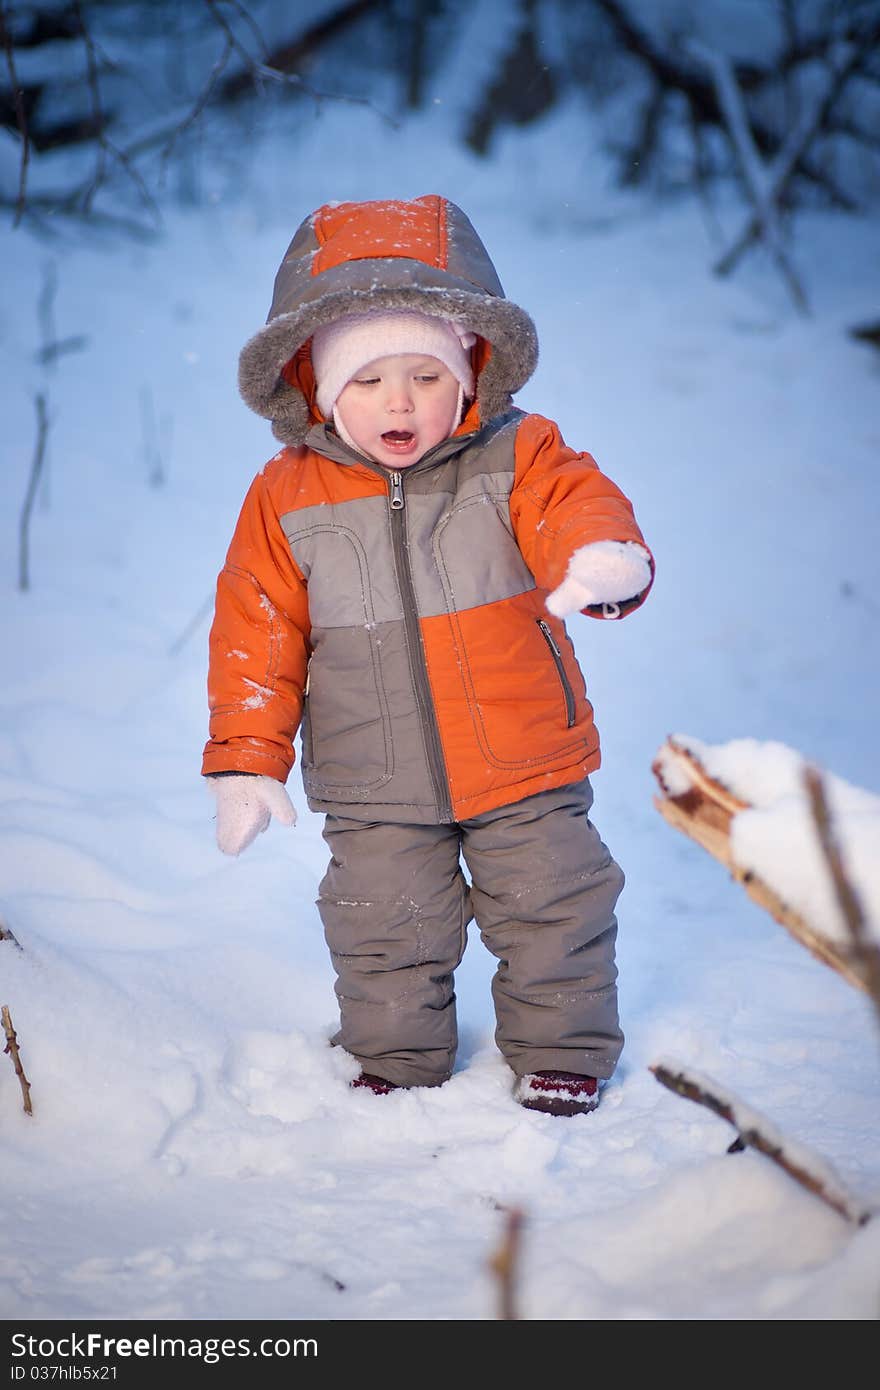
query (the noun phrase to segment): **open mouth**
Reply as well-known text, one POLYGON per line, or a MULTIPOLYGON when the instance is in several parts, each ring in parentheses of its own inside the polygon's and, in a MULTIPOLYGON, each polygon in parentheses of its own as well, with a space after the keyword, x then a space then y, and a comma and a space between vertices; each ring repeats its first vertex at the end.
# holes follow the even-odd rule
POLYGON ((402 450, 411 446, 415 440, 415 436, 412 431, 404 430, 392 430, 384 432, 381 436, 382 442, 389 448, 402 450))

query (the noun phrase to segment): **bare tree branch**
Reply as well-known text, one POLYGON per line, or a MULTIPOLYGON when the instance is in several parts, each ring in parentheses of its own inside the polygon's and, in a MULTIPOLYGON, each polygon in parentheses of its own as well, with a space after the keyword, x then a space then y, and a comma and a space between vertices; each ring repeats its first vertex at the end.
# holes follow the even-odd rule
POLYGON ((208 105, 215 91, 220 78, 228 63, 233 50, 233 42, 228 33, 225 37, 224 46, 213 66, 209 78, 188 115, 173 130, 169 139, 162 152, 162 161, 167 164, 179 140, 195 123, 208 105))
MULTIPOLYGON (((382 0, 349 0, 337 9, 309 26, 295 39, 282 44, 267 53, 261 63, 257 63, 239 46, 246 61, 243 71, 231 75, 223 85, 221 97, 224 101, 234 101, 245 95, 264 79, 272 81, 292 81, 299 84, 301 80, 292 70, 329 40, 343 32, 367 14, 378 9, 382 0)), ((217 0, 206 0, 210 8, 216 10, 217 0)))
MULTIPOLYGON (((699 64, 680 60, 676 52, 664 50, 636 23, 620 0, 591 0, 605 17, 617 41, 644 69, 651 83, 661 90, 664 101, 672 93, 681 93, 690 108, 692 122, 700 126, 724 128, 724 119, 714 84, 701 73, 699 64)), ((859 23, 855 19, 820 32, 808 39, 804 38, 765 65, 739 61, 732 67, 737 85, 744 94, 755 93, 779 80, 780 75, 801 64, 824 56, 842 41, 854 41, 862 53, 862 63, 880 38, 880 22, 859 23)), ((810 161, 805 151, 799 157, 795 172, 822 189, 833 205, 854 212, 857 204, 834 180, 827 171, 810 161)), ((772 157, 778 149, 780 141, 777 133, 753 113, 750 125, 756 146, 763 157, 772 157)), ((625 157, 626 171, 630 169, 634 160, 644 159, 632 141, 625 157)), ((753 237, 744 244, 752 244, 753 237)))
POLYGON ((93 121, 95 126, 98 152, 94 176, 84 193, 84 211, 88 214, 91 210, 94 199, 105 180, 108 155, 117 161, 137 188, 145 205, 153 214, 158 225, 162 218, 159 209, 143 178, 126 153, 112 143, 106 134, 107 122, 101 100, 96 49, 89 29, 85 21, 80 0, 73 0, 74 8, 80 27, 80 32, 86 51, 88 84, 92 103, 93 121))
POLYGON ((322 45, 343 31, 366 14, 379 8, 382 0, 352 0, 335 12, 312 25, 297 39, 267 53, 262 60, 255 60, 237 38, 228 22, 219 10, 219 0, 203 0, 243 63, 243 69, 227 78, 220 89, 219 95, 221 102, 232 102, 268 84, 290 85, 318 102, 328 100, 364 106, 396 130, 398 122, 377 108, 368 98, 321 91, 306 83, 300 73, 291 70, 322 45))
MULTIPOLYGON (((856 69, 863 55, 859 49, 852 49, 848 58, 833 69, 824 94, 803 117, 799 126, 791 131, 769 167, 764 205, 780 204, 783 194, 805 155, 807 150, 827 122, 829 114, 847 81, 856 69)), ((744 251, 761 237, 763 222, 760 208, 755 213, 736 242, 715 265, 716 274, 727 275, 744 251)))
MULTIPOLYGON (((795 165, 786 161, 791 158, 790 151, 800 153, 803 138, 798 128, 796 140, 790 137, 769 171, 762 164, 732 64, 725 54, 694 41, 688 46, 694 56, 700 58, 713 74, 719 105, 724 117, 728 134, 739 165, 743 185, 754 209, 751 225, 754 229, 751 239, 764 241, 788 285, 795 303, 802 312, 808 312, 807 298, 800 280, 791 264, 784 242, 779 218, 781 193, 795 165)), ((816 132, 811 120, 809 127, 808 143, 816 132)))

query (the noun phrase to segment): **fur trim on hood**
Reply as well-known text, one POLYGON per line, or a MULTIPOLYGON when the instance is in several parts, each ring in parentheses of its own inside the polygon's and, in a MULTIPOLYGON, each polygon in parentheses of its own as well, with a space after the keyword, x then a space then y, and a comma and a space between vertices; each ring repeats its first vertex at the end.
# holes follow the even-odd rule
POLYGON ((464 322, 484 342, 474 349, 478 424, 484 424, 509 409, 512 393, 523 386, 537 366, 537 336, 530 315, 506 298, 492 262, 469 220, 457 206, 435 194, 413 200, 331 204, 319 209, 299 226, 276 277, 273 301, 265 327, 247 342, 240 355, 239 386, 244 400, 258 414, 271 421, 274 435, 285 444, 299 446, 311 425, 323 418, 316 404, 309 341, 317 328, 348 314, 402 309, 464 322))

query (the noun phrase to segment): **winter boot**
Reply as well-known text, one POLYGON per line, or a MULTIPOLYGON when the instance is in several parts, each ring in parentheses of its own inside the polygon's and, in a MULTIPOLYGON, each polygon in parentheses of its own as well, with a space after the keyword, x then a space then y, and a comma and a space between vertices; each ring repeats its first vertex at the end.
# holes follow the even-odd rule
POLYGON ((400 1088, 395 1084, 373 1074, 362 1072, 349 1083, 352 1089, 362 1088, 370 1089, 375 1095, 384 1095, 400 1088))
POLYGON ((514 1098, 525 1108, 557 1116, 571 1116, 588 1113, 597 1107, 599 1100, 597 1079, 587 1075, 551 1070, 528 1074, 520 1077, 514 1091, 514 1098))

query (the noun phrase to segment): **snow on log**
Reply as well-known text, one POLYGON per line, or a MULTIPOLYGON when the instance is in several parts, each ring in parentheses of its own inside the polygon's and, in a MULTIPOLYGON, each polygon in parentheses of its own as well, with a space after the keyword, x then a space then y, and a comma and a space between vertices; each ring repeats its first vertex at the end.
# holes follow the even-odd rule
POLYGON ((659 1082, 677 1094, 704 1106, 737 1129, 737 1137, 727 1152, 738 1152, 749 1146, 767 1156, 803 1186, 848 1220, 862 1226, 875 1214, 872 1207, 849 1192, 827 1160, 805 1146, 785 1136, 764 1116, 737 1097, 712 1078, 668 1058, 661 1058, 649 1067, 659 1082))
POLYGON ((880 954, 880 798, 826 772, 821 780, 839 865, 838 872, 829 861, 827 839, 817 821, 811 786, 817 775, 800 753, 782 744, 745 739, 711 746, 689 736, 668 737, 652 765, 662 793, 654 803, 669 823, 693 839, 728 868, 753 899, 817 957, 877 1000, 880 954), (840 893, 842 873, 850 895, 840 893))

